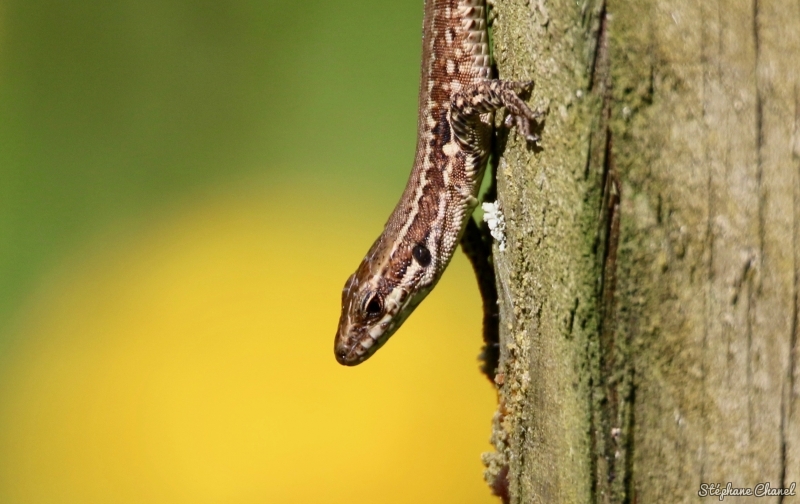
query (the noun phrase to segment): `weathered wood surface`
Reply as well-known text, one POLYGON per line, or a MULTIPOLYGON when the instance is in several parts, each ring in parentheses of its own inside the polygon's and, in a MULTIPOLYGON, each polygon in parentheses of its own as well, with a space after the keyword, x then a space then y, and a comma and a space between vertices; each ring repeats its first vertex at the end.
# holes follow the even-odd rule
MULTIPOLYGON (((506 479, 511 502, 696 502, 701 481, 748 487, 767 481, 774 487, 800 481, 800 371, 797 366, 800 194, 800 3, 793 1, 588 0, 584 1, 496 0, 493 27, 495 57, 501 78, 534 78, 533 106, 550 106, 542 130, 541 149, 529 150, 512 131, 498 169, 498 196, 506 216, 508 249, 495 253, 502 321, 500 404, 493 435, 498 452, 486 455, 488 480, 503 493, 506 479)), ((736 502, 782 502, 774 498, 737 498, 736 502)))

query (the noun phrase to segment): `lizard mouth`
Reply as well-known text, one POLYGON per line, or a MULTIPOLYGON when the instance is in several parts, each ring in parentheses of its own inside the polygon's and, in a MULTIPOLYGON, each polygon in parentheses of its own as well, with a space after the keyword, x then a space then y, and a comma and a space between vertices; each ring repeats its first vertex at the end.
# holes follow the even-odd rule
POLYGON ((374 338, 368 331, 362 334, 352 334, 348 337, 341 338, 337 337, 337 342, 335 345, 334 351, 337 362, 346 366, 354 366, 363 362, 373 355, 385 342, 388 338, 389 332, 383 332, 374 338))

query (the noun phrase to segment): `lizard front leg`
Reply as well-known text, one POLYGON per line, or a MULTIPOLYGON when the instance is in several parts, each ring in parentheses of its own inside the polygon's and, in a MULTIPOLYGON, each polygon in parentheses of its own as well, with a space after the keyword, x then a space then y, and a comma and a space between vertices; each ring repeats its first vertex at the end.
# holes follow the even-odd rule
POLYGON ((451 117, 456 138, 463 146, 468 147, 471 141, 470 128, 482 114, 493 112, 504 106, 510 113, 506 125, 516 124, 519 131, 529 143, 539 141, 539 136, 531 133, 530 122, 542 116, 542 112, 531 110, 519 95, 531 90, 533 82, 517 82, 494 79, 479 82, 469 85, 454 95, 451 102, 452 108, 451 117))

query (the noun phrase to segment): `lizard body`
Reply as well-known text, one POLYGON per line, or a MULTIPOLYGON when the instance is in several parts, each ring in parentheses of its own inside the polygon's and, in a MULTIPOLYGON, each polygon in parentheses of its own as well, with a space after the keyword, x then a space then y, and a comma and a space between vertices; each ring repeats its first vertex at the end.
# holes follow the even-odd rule
POLYGON ((356 365, 367 359, 392 335, 435 285, 452 257, 477 202, 477 196, 491 147, 492 119, 495 110, 505 106, 520 131, 529 142, 537 139, 530 131, 530 121, 538 116, 519 97, 531 84, 491 79, 485 0, 425 0, 423 28, 422 73, 419 96, 418 135, 416 156, 409 180, 382 233, 372 246, 354 274, 349 277, 342 292, 342 308, 334 349, 337 361, 345 365, 356 365))

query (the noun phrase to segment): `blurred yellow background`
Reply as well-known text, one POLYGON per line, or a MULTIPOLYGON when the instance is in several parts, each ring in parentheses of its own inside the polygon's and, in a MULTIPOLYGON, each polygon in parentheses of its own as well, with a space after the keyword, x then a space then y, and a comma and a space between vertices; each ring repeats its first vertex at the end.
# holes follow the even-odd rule
POLYGON ((342 285, 377 235, 403 187, 413 158, 422 2, 158 1, 79 2, 0 0, 0 503, 496 503, 482 479, 481 451, 487 451, 495 396, 475 361, 480 348, 480 299, 467 262, 459 253, 434 293, 375 357, 356 369, 336 364, 332 349, 342 285))

